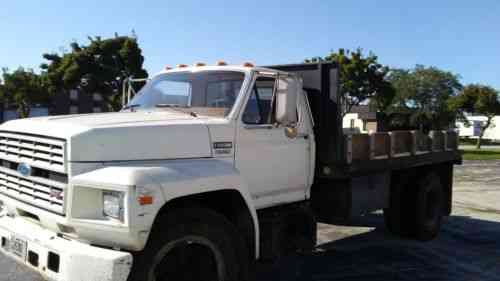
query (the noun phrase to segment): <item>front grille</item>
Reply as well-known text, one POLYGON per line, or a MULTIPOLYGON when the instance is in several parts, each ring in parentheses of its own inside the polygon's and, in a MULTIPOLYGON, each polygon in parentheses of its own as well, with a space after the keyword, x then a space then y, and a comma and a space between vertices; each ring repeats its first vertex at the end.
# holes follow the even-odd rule
POLYGON ((67 176, 65 162, 65 141, 63 140, 11 132, 4 132, 0 131, 0 157, 2 165, 0 165, 0 193, 28 204, 48 210, 60 214, 64 214, 64 196, 67 184, 67 176), (23 175, 16 170, 19 163, 24 163, 31 166, 32 170, 30 175, 23 175))
POLYGON ((65 161, 64 149, 65 141, 57 139, 46 138, 42 138, 34 136, 7 132, 0 132, 0 158, 11 161, 20 163, 23 162, 35 167, 65 173, 65 161))
POLYGON ((61 183, 36 177, 25 177, 14 171, 1 167, 0 168, 0 193, 19 200, 29 204, 62 214, 64 213, 64 193, 66 186, 66 184, 61 183))
MULTIPOLYGON (((32 176, 39 177, 56 181, 63 183, 68 183, 68 178, 67 174, 60 173, 39 168, 36 167, 32 167, 32 176)), ((0 160, 0 165, 8 169, 16 171, 19 165, 19 163, 14 162, 6 160, 0 160)))

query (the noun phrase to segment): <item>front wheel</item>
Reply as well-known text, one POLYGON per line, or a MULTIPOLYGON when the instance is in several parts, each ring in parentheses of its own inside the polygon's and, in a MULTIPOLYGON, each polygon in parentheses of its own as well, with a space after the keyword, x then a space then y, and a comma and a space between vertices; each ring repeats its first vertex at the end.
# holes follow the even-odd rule
POLYGON ((171 281, 225 281, 248 280, 248 255, 245 249, 245 244, 234 226, 224 217, 208 209, 198 208, 176 210, 160 219, 164 220, 165 224, 159 226, 154 229, 144 251, 135 255, 130 281, 171 281))

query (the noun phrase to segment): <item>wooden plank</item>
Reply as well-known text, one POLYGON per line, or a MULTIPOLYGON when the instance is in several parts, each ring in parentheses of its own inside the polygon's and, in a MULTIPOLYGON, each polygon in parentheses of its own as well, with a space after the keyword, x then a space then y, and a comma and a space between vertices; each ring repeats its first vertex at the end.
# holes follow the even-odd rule
POLYGON ((404 157, 408 156, 412 154, 413 146, 412 136, 411 131, 393 131, 389 133, 391 140, 391 154, 390 152, 391 157, 404 157))
POLYGON ((352 162, 353 161, 361 161, 370 159, 370 136, 367 134, 355 134, 349 135, 347 141, 349 144, 348 151, 350 151, 350 155, 348 155, 348 159, 352 162))
POLYGON ((432 151, 441 151, 445 150, 445 139, 443 131, 431 131, 429 135, 430 138, 432 142, 432 148, 431 146, 432 151))
POLYGON ((448 131, 446 132, 445 133, 445 149, 448 150, 458 150, 458 133, 455 131, 448 131))
POLYGON ((390 140, 390 136, 388 133, 384 132, 378 132, 376 133, 371 133, 370 136, 370 159, 386 159, 390 157, 391 144, 390 140))

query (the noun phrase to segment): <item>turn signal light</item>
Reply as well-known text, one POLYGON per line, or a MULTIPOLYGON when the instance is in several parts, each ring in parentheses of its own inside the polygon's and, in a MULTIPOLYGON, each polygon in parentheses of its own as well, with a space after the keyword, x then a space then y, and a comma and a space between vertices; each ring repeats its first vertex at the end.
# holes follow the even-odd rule
POLYGON ((254 67, 254 64, 253 64, 249 62, 246 62, 242 65, 245 67, 254 67))
POLYGON ((153 204, 153 197, 148 195, 140 195, 142 196, 138 197, 138 201, 140 205, 149 205, 153 204))
POLYGON ((216 64, 218 66, 225 66, 228 64, 224 61, 217 61, 216 64))
POLYGON ((176 67, 179 68, 184 68, 189 66, 185 64, 184 64, 177 64, 176 67))

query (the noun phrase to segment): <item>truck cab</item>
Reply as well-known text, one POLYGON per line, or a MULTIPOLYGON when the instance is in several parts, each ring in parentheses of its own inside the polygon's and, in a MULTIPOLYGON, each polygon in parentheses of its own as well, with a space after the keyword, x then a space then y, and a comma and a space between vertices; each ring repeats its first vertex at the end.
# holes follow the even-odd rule
MULTIPOLYGON (((456 150, 443 147, 439 152, 398 154, 388 151, 388 159, 372 158, 372 149, 367 159, 357 158, 358 150, 353 151, 353 138, 347 139, 343 136, 338 113, 338 71, 334 64, 319 64, 258 67, 248 64, 241 66, 219 64, 212 66, 201 65, 189 66, 183 65, 157 73, 119 112, 43 117, 11 121, 0 126, 0 199, 2 206, 0 217, 1 251, 51 280, 154 280, 183 277, 187 280, 249 280, 255 260, 272 259, 291 251, 312 249, 316 242, 316 220, 331 223, 338 219, 378 209, 386 209, 394 233, 401 227, 401 218, 397 216, 403 184, 393 184, 419 175, 427 180, 437 205, 429 223, 440 224, 440 218, 451 210, 451 166, 458 160, 456 150), (436 168, 444 173, 437 176, 430 172, 436 168), (194 265, 200 269, 195 272, 187 269, 194 265)), ((409 227, 415 231, 427 226, 434 233, 439 225, 421 226, 418 220, 409 227)), ((355 148, 365 147, 366 143, 360 142, 355 148)), ((404 195, 405 200, 413 200, 411 195, 404 195)))

